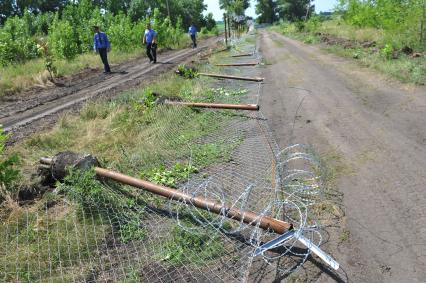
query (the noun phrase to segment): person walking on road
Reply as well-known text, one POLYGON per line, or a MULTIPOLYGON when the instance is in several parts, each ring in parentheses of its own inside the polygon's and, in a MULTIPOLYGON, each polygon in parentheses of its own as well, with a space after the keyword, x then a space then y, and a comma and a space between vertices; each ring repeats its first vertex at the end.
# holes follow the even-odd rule
POLYGON ((151 28, 151 24, 148 23, 143 37, 143 44, 146 45, 146 53, 151 63, 155 64, 157 61, 156 51, 157 47, 157 33, 151 28))
POLYGON ((196 27, 192 24, 191 25, 189 28, 188 32, 191 38, 192 42, 192 47, 195 48, 197 47, 196 38, 197 31, 196 27))
POLYGON ((100 53, 99 54, 104 65, 104 73, 107 74, 111 73, 110 67, 108 61, 107 54, 110 50, 110 43, 107 36, 104 32, 101 32, 99 26, 94 26, 95 35, 94 36, 94 51, 98 53, 100 53))

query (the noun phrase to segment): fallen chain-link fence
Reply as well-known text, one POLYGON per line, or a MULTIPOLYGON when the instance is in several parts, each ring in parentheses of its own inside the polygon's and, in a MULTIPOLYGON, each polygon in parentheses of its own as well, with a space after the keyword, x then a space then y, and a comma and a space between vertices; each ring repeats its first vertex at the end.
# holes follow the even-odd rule
MULTIPOLYGON (((107 161, 110 167, 153 182, 177 189, 194 197, 203 197, 227 207, 256 213, 260 218, 268 216, 291 223, 293 227, 292 234, 278 243, 265 244, 277 238, 278 234, 228 218, 225 212, 219 214, 193 207, 192 202, 180 203, 100 178, 94 178, 94 173, 72 172, 59 187, 31 205, 4 208, 0 232, 0 281, 5 282, 213 282, 272 281, 277 275, 293 272, 305 262, 311 253, 310 244, 321 245, 322 237, 314 215, 309 211, 322 197, 319 164, 309 148, 302 145, 292 145, 280 151, 272 136, 262 112, 202 109, 157 104, 154 111, 146 114, 141 122, 142 137, 132 143, 133 149, 122 148, 126 162, 107 161)), ((215 102, 233 102, 258 103, 263 83, 219 81, 213 84, 215 102), (245 89, 235 96, 236 89, 245 89)), ((252 45, 241 45, 241 39, 235 41, 241 51, 252 50, 252 45)), ((252 68, 247 73, 259 73, 259 68, 252 68)), ((255 51, 253 58, 261 60, 255 51)), ((239 72, 235 69, 228 72, 239 72)))

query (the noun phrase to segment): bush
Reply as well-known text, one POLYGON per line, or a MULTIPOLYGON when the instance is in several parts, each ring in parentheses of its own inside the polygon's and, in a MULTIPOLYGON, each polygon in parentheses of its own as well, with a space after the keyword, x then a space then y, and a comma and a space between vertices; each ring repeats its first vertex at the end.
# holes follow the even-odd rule
POLYGON ((392 57, 393 50, 394 50, 392 45, 390 44, 386 44, 384 48, 380 50, 380 52, 381 56, 382 56, 386 59, 391 59, 392 57))
POLYGON ((14 154, 6 157, 4 153, 5 149, 5 143, 7 139, 7 135, 4 133, 2 128, 0 126, 0 187, 5 186, 9 190, 14 184, 18 179, 20 175, 20 171, 16 168, 19 163, 20 159, 19 159, 18 155, 14 154))
POLYGON ((208 31, 212 31, 215 28, 217 28, 216 22, 213 17, 213 15, 212 13, 208 13, 205 17, 205 27, 208 31))
POLYGON ((209 32, 207 28, 206 27, 202 27, 200 31, 201 34, 203 35, 207 35, 209 32))
POLYGON ((198 77, 198 73, 196 69, 191 67, 189 67, 183 64, 179 64, 181 65, 178 65, 178 71, 177 73, 181 76, 187 79, 192 79, 198 77))
MULTIPOLYGON (((59 12, 37 13, 25 12, 22 17, 9 17, 0 29, 0 65, 4 66, 12 63, 23 62, 39 56, 37 49, 37 42, 39 38, 47 35, 49 48, 55 58, 73 59, 77 55, 91 50, 93 45, 93 25, 100 25, 107 33, 111 42, 111 47, 123 51, 129 51, 140 45, 148 18, 144 18, 146 9, 140 10, 139 8, 144 7, 146 1, 137 1, 126 11, 114 14, 109 11, 104 11, 91 0, 81 0, 76 4, 69 3, 59 12), (140 7, 135 11, 136 6, 140 7)), ((172 20, 162 14, 159 9, 154 9, 153 28, 158 32, 158 43, 159 47, 174 48, 180 47, 188 43, 183 26, 183 20, 179 15, 183 13, 172 13, 172 20)), ((218 34, 214 20, 211 15, 207 15, 203 23, 207 26, 207 30, 218 34)), ((188 15, 184 14, 186 24, 188 21, 188 15)), ((200 22, 196 20, 196 25, 200 22)))
POLYGON ((54 55, 58 58, 64 58, 70 60, 76 57, 79 52, 77 44, 74 37, 73 27, 71 25, 68 21, 60 20, 56 17, 54 22, 52 26, 50 27, 49 32, 48 42, 49 42, 50 49, 54 55))
POLYGON ((295 22, 295 25, 298 32, 301 32, 305 30, 305 23, 302 21, 299 21, 295 22))
POLYGON ((0 65, 5 66, 14 61, 15 57, 15 46, 14 42, 10 33, 3 31, 5 30, 0 30, 0 65))
POLYGON ((307 21, 305 27, 305 31, 310 32, 316 32, 319 28, 321 25, 321 20, 320 16, 313 16, 307 21))
POLYGON ((132 42, 133 28, 129 17, 124 16, 123 14, 118 14, 120 15, 115 16, 109 26, 107 33, 112 47, 121 51, 130 51, 133 47, 137 45, 137 42, 132 42))
POLYGON ((216 26, 209 32, 212 34, 218 36, 219 34, 219 30, 217 26, 216 26))
POLYGON ((21 19, 17 17, 14 17, 7 20, 3 29, 0 29, 0 64, 4 66, 14 62, 23 62, 27 60, 32 58, 36 58, 38 55, 36 43, 29 33, 30 30, 27 26, 27 24, 24 19, 21 19))

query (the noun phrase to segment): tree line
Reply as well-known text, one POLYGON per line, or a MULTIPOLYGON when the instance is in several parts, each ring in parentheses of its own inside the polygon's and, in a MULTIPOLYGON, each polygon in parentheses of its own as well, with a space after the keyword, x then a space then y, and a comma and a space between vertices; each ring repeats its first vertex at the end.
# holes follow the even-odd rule
POLYGON ((100 25, 109 35, 113 48, 125 51, 140 45, 145 26, 148 21, 153 22, 158 33, 160 47, 173 47, 183 35, 188 26, 192 23, 203 30, 214 31, 216 27, 216 23, 211 13, 204 17, 203 12, 206 8, 203 0, 183 0, 179 1, 165 0, 45 0, 0 0, 0 65, 4 66, 13 63, 21 62, 41 56, 40 46, 48 46, 49 52, 56 58, 72 59, 77 55, 91 50, 93 37, 92 25, 100 25))
POLYGON ((221 9, 225 10, 228 14, 238 16, 244 16, 245 12, 246 9, 250 7, 250 1, 248 0, 219 0, 219 5, 221 9))
POLYGON ((280 20, 293 21, 298 21, 309 17, 314 11, 314 5, 312 5, 310 0, 258 0, 256 6, 256 14, 258 14, 257 21, 260 23, 273 23, 280 20))
MULTIPOLYGON (((198 23, 203 22, 203 17, 202 12, 206 9, 206 5, 201 0, 181 0, 179 1, 167 0, 91 0, 90 4, 114 15, 121 13, 131 16, 133 20, 137 20, 146 15, 148 10, 158 9, 160 14, 165 17, 169 16, 174 24, 178 17, 182 17, 185 24, 193 20, 198 23)), ((35 15, 50 12, 60 12, 67 7, 67 5, 73 4, 77 5, 81 3, 81 0, 0 0, 0 24, 4 24, 5 20, 9 17, 14 16, 23 16, 27 11, 35 15)))

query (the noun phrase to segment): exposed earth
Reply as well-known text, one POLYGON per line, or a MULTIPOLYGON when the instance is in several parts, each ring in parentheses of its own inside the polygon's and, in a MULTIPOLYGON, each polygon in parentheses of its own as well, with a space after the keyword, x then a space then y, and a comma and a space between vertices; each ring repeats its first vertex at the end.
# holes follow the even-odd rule
POLYGON ((261 101, 262 111, 268 119, 277 141, 282 148, 293 143, 311 144, 326 159, 333 159, 338 164, 336 185, 343 194, 343 203, 345 210, 342 227, 329 229, 331 246, 326 249, 340 262, 343 273, 335 276, 323 273, 318 281, 383 282, 424 282, 426 275, 426 195, 424 190, 426 182, 426 88, 403 85, 386 79, 347 60, 325 53, 316 46, 308 46, 273 32, 261 31, 257 42, 266 64, 263 74, 266 80, 261 101))
POLYGON ((112 74, 102 74, 101 69, 88 69, 72 77, 59 79, 54 87, 42 88, 38 87, 21 93, 0 98, 0 123, 7 132, 11 132, 12 136, 8 143, 13 142, 41 129, 51 126, 58 118, 60 113, 78 108, 87 100, 101 97, 106 98, 114 96, 123 91, 134 88, 151 80, 163 73, 174 68, 179 64, 189 60, 195 55, 211 50, 221 41, 217 36, 201 41, 198 49, 167 50, 158 55, 158 64, 150 64, 145 56, 112 67, 112 74))

